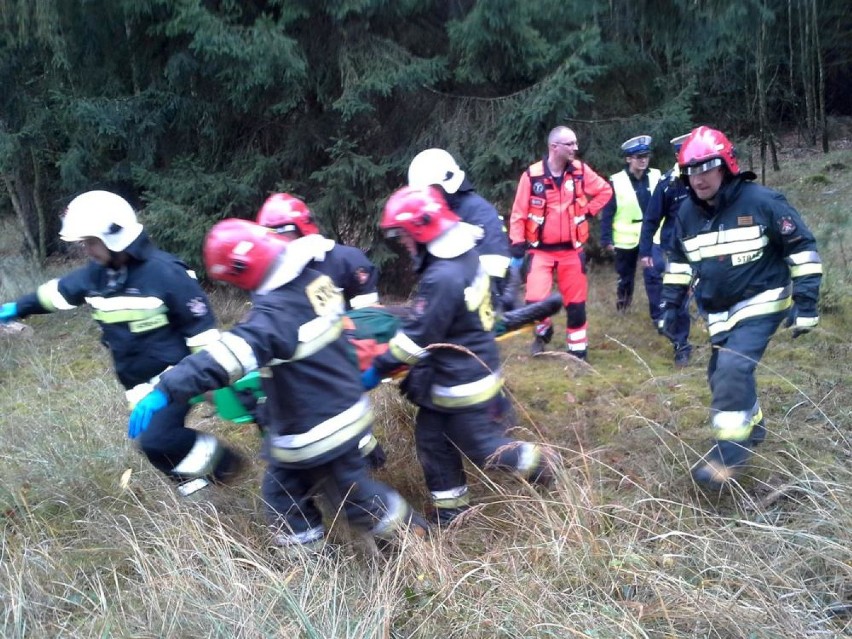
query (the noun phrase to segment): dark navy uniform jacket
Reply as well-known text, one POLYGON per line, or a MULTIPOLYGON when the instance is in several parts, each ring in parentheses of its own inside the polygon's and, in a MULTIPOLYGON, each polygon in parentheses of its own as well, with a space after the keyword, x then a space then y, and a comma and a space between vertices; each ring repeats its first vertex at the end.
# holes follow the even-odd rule
POLYGON ((454 194, 449 194, 445 197, 450 207, 464 222, 480 227, 484 233, 483 238, 477 242, 476 250, 481 255, 495 255, 510 258, 508 237, 503 227, 503 222, 494 206, 471 188, 466 190, 464 181, 458 192, 454 194))
POLYGON ((417 368, 431 373, 427 395, 419 403, 440 410, 465 410, 482 404, 498 394, 503 384, 499 369, 499 353, 493 332, 494 316, 490 294, 490 280, 480 264, 476 251, 469 250, 454 258, 438 258, 431 254, 426 255, 424 268, 413 299, 411 315, 405 319, 399 331, 389 342, 389 350, 375 359, 373 365, 383 376, 403 364, 411 366, 422 364, 417 368), (448 344, 469 350, 473 355, 448 346, 427 348, 436 344, 448 344))
POLYGON ((201 393, 225 386, 261 367, 268 367, 268 374, 263 380, 268 418, 267 436, 271 457, 282 465, 296 468, 315 466, 338 456, 344 451, 355 448, 372 423, 371 405, 363 390, 358 370, 350 357, 348 343, 343 334, 343 299, 331 279, 311 269, 305 269, 292 280, 269 292, 253 296, 251 309, 245 319, 221 335, 221 340, 190 356, 161 376, 159 387, 174 401, 185 401, 201 393))
POLYGON ((361 250, 355 247, 335 243, 332 249, 326 253, 324 259, 311 262, 309 267, 330 277, 335 284, 342 291, 348 309, 357 308, 373 305, 378 303, 377 285, 379 277, 379 270, 366 256, 361 250))
POLYGON ((648 203, 643 219, 640 236, 639 257, 652 257, 653 238, 662 223, 660 242, 662 249, 667 252, 671 248, 674 236, 675 219, 680 206, 688 196, 687 188, 680 176, 679 168, 675 167, 664 174, 658 183, 648 203))
POLYGON ((192 349, 200 347, 220 337, 206 295, 185 264, 175 256, 157 249, 144 232, 124 251, 131 258, 124 268, 115 271, 94 261, 62 277, 43 284, 36 292, 18 300, 19 316, 24 316, 69 309, 85 303, 90 305, 102 332, 102 340, 112 354, 116 373, 122 385, 127 389, 148 381, 188 355, 192 349))
POLYGON ((699 307, 708 313, 708 326, 711 337, 724 334, 743 319, 783 311, 795 302, 800 316, 818 317, 817 305, 822 268, 814 237, 798 213, 780 193, 738 176, 723 183, 716 197, 716 205, 711 207, 697 198, 692 191, 677 213, 674 243, 664 278, 663 299, 665 304, 679 307, 693 278, 697 280, 695 293, 699 307))

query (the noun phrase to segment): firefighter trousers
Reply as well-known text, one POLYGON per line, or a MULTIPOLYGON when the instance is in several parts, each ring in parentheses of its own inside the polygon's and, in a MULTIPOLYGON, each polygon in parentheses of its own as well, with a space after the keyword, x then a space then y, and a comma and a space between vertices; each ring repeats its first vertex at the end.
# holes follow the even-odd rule
POLYGON ((214 481, 222 478, 234 469, 238 462, 239 455, 224 445, 211 434, 193 430, 185 426, 185 420, 190 408, 188 404, 176 402, 168 404, 164 409, 155 413, 148 428, 140 436, 138 442, 139 448, 153 466, 172 480, 179 481, 197 477, 205 477, 214 481))
MULTIPOLYGON (((750 424, 754 418, 760 415, 755 375, 755 370, 772 336, 787 314, 787 310, 740 321, 730 331, 713 339, 713 349, 708 366, 708 379, 712 395, 711 408, 711 417, 714 424, 750 424)), ((746 439, 751 433, 744 431, 734 437, 718 432, 715 439, 746 439)))
POLYGON ((405 501, 394 489, 370 477, 367 462, 354 443, 350 450, 326 463, 308 468, 285 467, 274 461, 269 461, 262 480, 261 491, 270 524, 286 540, 293 544, 315 541, 323 535, 323 518, 315 499, 321 495, 332 510, 329 516, 336 518, 341 510, 349 525, 359 530, 378 534, 386 523, 389 530, 410 517, 410 509, 405 501))
POLYGON ((420 407, 416 416, 415 437, 417 454, 423 470, 427 487, 433 495, 455 490, 460 493, 466 485, 463 461, 464 456, 478 467, 485 469, 498 469, 528 473, 536 468, 524 468, 524 456, 535 446, 531 444, 511 439, 504 434, 513 417, 511 405, 505 396, 499 395, 488 402, 470 411, 454 413, 441 412, 425 407, 420 407))

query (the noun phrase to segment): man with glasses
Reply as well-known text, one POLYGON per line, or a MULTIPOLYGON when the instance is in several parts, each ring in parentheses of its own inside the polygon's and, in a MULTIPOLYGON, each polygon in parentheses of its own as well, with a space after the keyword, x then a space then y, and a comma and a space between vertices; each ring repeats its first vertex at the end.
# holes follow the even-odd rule
MULTIPOLYGON (((586 304, 588 287, 583 247, 589 236, 588 218, 597 214, 611 198, 612 189, 608 182, 575 156, 577 152, 577 136, 569 127, 557 126, 548 135, 548 154, 528 168, 520 177, 510 219, 511 254, 514 259, 523 258, 528 250, 531 258, 526 285, 526 303, 541 301, 551 294, 554 272, 566 311, 566 351, 575 357, 586 360, 588 351, 586 304)), ((536 325, 531 354, 541 353, 553 334, 552 322, 549 318, 536 325)))
POLYGON ((740 170, 733 145, 722 132, 702 125, 691 132, 679 151, 678 162, 688 181, 688 196, 677 213, 674 241, 663 281, 664 314, 660 325, 665 334, 671 334, 690 285, 696 281, 695 294, 698 306, 706 316, 713 351, 708 366, 714 444, 691 471, 696 482, 717 490, 737 477, 750 458, 754 447, 765 438, 764 420, 757 396, 755 370, 772 336, 785 318, 793 339, 818 325, 818 298, 823 268, 814 237, 800 215, 780 193, 754 183, 755 173, 740 170))
MULTIPOLYGON (((613 188, 613 197, 603 210, 601 221, 601 245, 615 256, 615 268, 618 276, 616 292, 616 309, 620 312, 626 311, 632 303, 636 271, 639 255, 639 242, 644 212, 661 175, 659 169, 649 169, 652 136, 640 135, 624 142, 620 147, 625 160, 625 168, 609 178, 613 188)), ((649 305, 649 313, 653 320, 659 312, 661 276, 651 268, 643 268, 643 274, 649 305)))

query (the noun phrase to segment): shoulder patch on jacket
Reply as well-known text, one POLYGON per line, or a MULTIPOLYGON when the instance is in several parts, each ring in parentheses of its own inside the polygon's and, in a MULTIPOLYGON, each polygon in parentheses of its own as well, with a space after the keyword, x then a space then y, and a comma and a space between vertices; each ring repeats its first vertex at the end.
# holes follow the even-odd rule
POLYGON ((201 317, 206 315, 208 311, 208 307, 204 300, 200 297, 195 297, 187 302, 187 307, 192 315, 195 317, 201 317))
POLYGON ((784 236, 790 235, 796 231, 797 227, 795 223, 790 216, 785 216, 780 218, 778 225, 780 234, 784 236))
POLYGON ((426 310, 428 303, 428 299, 424 296, 418 296, 413 302, 411 306, 412 314, 416 317, 422 317, 426 310))
POLYGON ((364 285, 369 279, 370 275, 366 268, 360 266, 355 272, 355 276, 360 285, 364 285))

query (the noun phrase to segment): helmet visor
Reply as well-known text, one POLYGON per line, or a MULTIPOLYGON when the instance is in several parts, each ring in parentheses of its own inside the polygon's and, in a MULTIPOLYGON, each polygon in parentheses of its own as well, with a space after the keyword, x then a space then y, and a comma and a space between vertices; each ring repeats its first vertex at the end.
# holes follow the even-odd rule
POLYGON ((689 176, 703 173, 720 166, 724 163, 722 158, 713 158, 705 162, 698 164, 691 164, 684 167, 685 173, 689 176))

